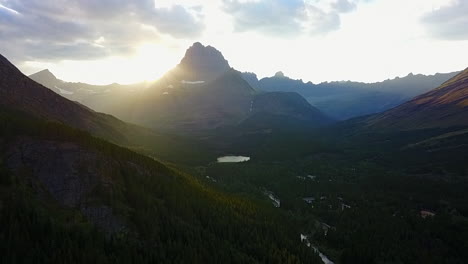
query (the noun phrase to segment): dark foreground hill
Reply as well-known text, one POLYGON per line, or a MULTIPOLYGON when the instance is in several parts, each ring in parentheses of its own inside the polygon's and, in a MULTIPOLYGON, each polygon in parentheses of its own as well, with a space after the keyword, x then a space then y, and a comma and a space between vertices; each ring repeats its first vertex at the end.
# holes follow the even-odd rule
POLYGON ((1 263, 25 262, 44 263, 284 263, 320 263, 310 249, 299 243, 299 231, 274 212, 240 198, 223 194, 202 185, 190 176, 179 172, 149 158, 93 137, 87 133, 53 122, 42 121, 16 112, 1 110, 0 117, 0 235, 3 241, 0 249, 1 263))
POLYGON ((96 113, 82 106, 61 97, 24 76, 1 56, 0 75, 0 239, 0 263, 251 263, 320 263, 319 259, 311 249, 300 243, 298 228, 280 214, 244 199, 219 192, 205 186, 192 177, 153 159, 93 136, 92 134, 118 141, 129 139, 128 132, 140 133, 142 128, 134 127, 110 116, 96 113), (119 129, 129 127, 128 131, 119 129))

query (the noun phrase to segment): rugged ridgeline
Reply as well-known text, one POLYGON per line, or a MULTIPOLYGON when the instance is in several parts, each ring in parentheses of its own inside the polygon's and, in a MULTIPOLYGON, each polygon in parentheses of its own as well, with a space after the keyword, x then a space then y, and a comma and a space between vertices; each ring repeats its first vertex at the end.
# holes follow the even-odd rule
POLYGON ((0 248, 0 259, 2 263, 22 262, 53 263, 214 263, 320 263, 320 259, 309 248, 298 242, 299 230, 275 212, 239 198, 223 194, 201 184, 193 178, 150 158, 92 136, 83 130, 119 140, 126 140, 126 134, 139 133, 137 129, 126 129, 128 125, 112 117, 96 113, 78 104, 61 97, 24 76, 4 58, 0 57, 0 232, 4 244, 0 248))
POLYGON ((407 130, 447 127, 464 127, 468 126, 468 69, 465 70, 447 81, 437 88, 421 95, 401 105, 379 115, 370 118, 369 122, 371 126, 407 130))
POLYGON ((29 78, 46 87, 69 100, 76 101, 96 111, 101 112, 123 115, 125 110, 119 108, 128 102, 137 98, 139 94, 152 84, 149 82, 139 83, 128 85, 113 84, 105 85, 93 85, 77 82, 67 82, 59 79, 46 69, 29 76, 29 78))
POLYGON ((97 113, 83 106, 63 98, 55 93, 25 76, 13 65, 4 57, 0 55, 0 105, 6 108, 12 108, 38 117, 61 122, 75 128, 81 129, 106 138, 118 141, 127 141, 126 137, 121 129, 126 124, 111 116, 97 113))
POLYGON ((134 148, 162 159, 183 162, 192 162, 192 158, 204 156, 198 149, 195 153, 194 147, 199 143, 190 140, 171 135, 156 132, 152 130, 124 122, 110 115, 106 114, 98 113, 84 106, 69 100, 63 97, 30 79, 22 73, 4 57, 0 57, 0 106, 5 109, 13 109, 41 118, 62 123, 77 129, 87 131, 94 135, 105 139, 120 145, 134 148))
POLYGON ((341 82, 327 82, 318 84, 314 84, 310 82, 305 83, 301 80, 295 80, 287 77, 281 71, 273 76, 264 78, 259 81, 254 73, 243 73, 243 77, 251 86, 264 91, 275 91, 296 92, 303 96, 313 105, 329 116, 341 120, 359 116, 382 112, 398 105, 412 98, 438 86, 445 81, 452 77, 458 73, 437 74, 429 76, 419 74, 417 75, 410 74, 405 77, 392 79, 377 83, 341 82))
POLYGON ((164 77, 170 79, 173 81, 178 82, 182 81, 193 82, 202 82, 207 83, 216 79, 220 76, 229 71, 231 68, 227 60, 223 56, 221 52, 211 46, 204 46, 200 43, 196 41, 187 51, 179 64, 164 77))
MULTIPOLYGON (((266 96, 262 95, 244 80, 239 72, 231 68, 228 62, 219 51, 210 46, 204 46, 197 42, 188 49, 179 64, 147 89, 140 89, 130 96, 114 98, 113 92, 107 93, 105 99, 94 95, 84 98, 76 98, 77 101, 94 109, 111 114, 130 122, 153 128, 188 133, 195 131, 204 131, 224 127, 234 127, 251 116, 260 112, 275 116, 295 119, 300 116, 299 121, 308 122, 313 126, 319 126, 331 122, 331 119, 327 117, 311 106, 303 107, 305 101, 299 96, 294 96, 284 93, 277 93, 273 96, 266 96), (286 97, 281 100, 281 112, 276 108, 278 97, 286 97), (303 113, 296 113, 302 109, 303 113), (270 98, 273 102, 267 102, 270 98), (256 96, 260 96, 258 101, 256 96)), ((31 76, 51 88, 64 86, 63 82, 59 81, 46 82, 36 76, 31 76)), ((44 76, 54 80, 48 72, 42 72, 44 76)))

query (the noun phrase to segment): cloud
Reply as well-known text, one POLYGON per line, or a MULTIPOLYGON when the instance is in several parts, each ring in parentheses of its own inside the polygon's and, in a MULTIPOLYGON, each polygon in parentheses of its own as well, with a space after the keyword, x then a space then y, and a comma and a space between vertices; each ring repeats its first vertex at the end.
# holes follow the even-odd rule
POLYGON ((333 8, 339 12, 343 12, 342 13, 353 11, 357 6, 356 2, 354 2, 346 0, 337 0, 331 4, 333 8))
POLYGON ((233 18, 235 30, 240 32, 249 31, 256 31, 270 35, 291 35, 310 34, 314 35, 327 33, 339 29, 340 25, 340 14, 355 10, 359 0, 260 0, 223 0, 223 10, 233 18))
POLYGON ((242 2, 235 0, 223 0, 224 7, 225 12, 233 16, 235 24, 235 31, 247 31, 253 29, 257 29, 266 33, 281 34, 293 34, 299 32, 301 27, 301 21, 304 14, 304 10, 303 1, 299 0, 294 0, 288 1, 282 0, 262 1, 242 2))
POLYGON ((311 5, 308 5, 306 11, 307 9, 307 21, 304 27, 307 32, 313 35, 322 34, 327 33, 339 29, 340 25, 340 18, 338 12, 331 12, 327 13, 321 9, 311 5))
POLYGON ((198 6, 188 9, 187 9, 180 5, 174 5, 168 8, 158 8, 153 10, 146 15, 147 21, 153 21, 154 24, 157 25, 158 30, 162 32, 170 32, 170 34, 176 37, 182 38, 193 37, 197 37, 201 32, 204 28, 204 24, 199 21, 203 21, 203 16, 201 12, 202 8, 198 6))
POLYGON ((121 55, 131 53, 139 43, 155 41, 160 38, 162 33, 177 38, 193 38, 199 36, 204 29, 203 18, 200 7, 188 8, 178 5, 172 5, 162 8, 156 8, 153 0, 98 0, 0 0, 0 48, 0 52, 5 53, 16 61, 27 60, 32 60, 36 58, 53 60, 60 59, 75 59, 73 60, 96 58, 112 55, 121 55), (97 43, 98 38, 102 40, 97 43))
POLYGON ((457 1, 452 1, 450 5, 444 6, 439 9, 433 11, 423 16, 421 21, 428 31, 432 36, 439 39, 450 40, 468 40, 468 1, 464 0, 455 0, 457 1))

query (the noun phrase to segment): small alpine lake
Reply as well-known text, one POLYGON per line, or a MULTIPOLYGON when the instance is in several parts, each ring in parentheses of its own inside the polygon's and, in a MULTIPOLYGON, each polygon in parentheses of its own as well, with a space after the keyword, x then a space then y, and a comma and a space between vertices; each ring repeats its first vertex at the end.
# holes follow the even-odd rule
POLYGON ((243 156, 239 156, 230 155, 226 156, 218 157, 217 160, 218 163, 234 163, 245 162, 250 160, 250 157, 243 156))

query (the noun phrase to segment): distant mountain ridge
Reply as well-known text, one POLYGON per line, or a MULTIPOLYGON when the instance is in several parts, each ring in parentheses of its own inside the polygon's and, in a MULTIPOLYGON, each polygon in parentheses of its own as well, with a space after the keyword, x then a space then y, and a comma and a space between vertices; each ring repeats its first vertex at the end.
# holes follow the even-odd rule
MULTIPOLYGON (((222 77, 225 73, 230 71, 241 76, 251 88, 247 88, 239 79, 237 89, 243 89, 253 97, 262 92, 292 92, 300 94, 312 105, 322 111, 321 115, 340 120, 382 112, 401 104, 420 94, 438 86, 457 73, 437 74, 429 76, 414 74, 377 83, 344 82, 328 82, 317 84, 289 78, 280 71, 273 76, 258 80, 256 73, 241 73, 232 69, 222 53, 213 47, 196 42, 189 47, 178 65, 155 83, 142 83, 131 85, 121 85, 115 84, 99 86, 80 83, 70 83, 57 79, 48 69, 29 76, 33 79, 68 99, 79 102, 97 111, 111 114, 130 122, 159 129, 172 129, 204 130, 226 125, 234 125, 250 115, 246 110, 254 99, 240 96, 237 100, 234 93, 226 93, 232 100, 236 100, 239 104, 227 104, 222 93, 217 92, 218 100, 207 90, 216 91, 202 88, 222 77)), ((218 80, 218 86, 223 87, 222 83, 218 80)))
POLYGON ((369 123, 374 127, 382 127, 407 130, 430 128, 445 127, 468 126, 468 68, 434 89, 421 95, 401 105, 383 113, 370 118, 369 123))
POLYGON ((297 92, 306 98, 308 102, 315 106, 330 116, 340 120, 348 119, 354 117, 376 113, 384 111, 403 103, 413 97, 430 90, 438 86, 445 81, 454 76, 457 72, 442 74, 438 74, 427 76, 419 74, 409 74, 405 77, 386 80, 381 82, 373 83, 364 83, 347 81, 339 82, 326 82, 318 84, 314 84, 310 82, 305 83, 301 80, 297 80, 291 79, 280 72, 271 77, 268 77, 258 80, 255 74, 251 73, 243 73, 243 76, 252 86, 265 91, 276 91, 297 92))
POLYGON ((114 111, 108 111, 108 109, 113 109, 117 110, 124 102, 133 98, 137 97, 140 93, 152 84, 148 82, 138 83, 127 85, 122 85, 114 83, 107 85, 94 85, 77 82, 67 82, 59 79, 46 69, 29 76, 31 79, 41 84, 60 95, 70 100, 75 101, 87 106, 96 111, 115 114, 120 112, 114 111))

